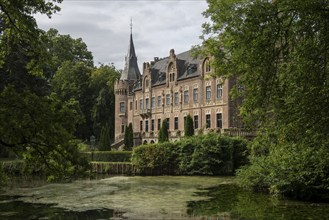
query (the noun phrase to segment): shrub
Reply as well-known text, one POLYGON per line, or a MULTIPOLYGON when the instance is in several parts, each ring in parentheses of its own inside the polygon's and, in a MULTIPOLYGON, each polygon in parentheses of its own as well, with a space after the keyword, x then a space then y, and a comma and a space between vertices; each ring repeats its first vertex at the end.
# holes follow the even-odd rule
POLYGON ((195 136, 178 141, 174 143, 168 142, 141 146, 133 149, 132 162, 141 173, 148 174, 153 174, 157 173, 166 174, 195 175, 222 175, 233 174, 237 168, 247 162, 246 149, 247 142, 240 138, 236 138, 221 136, 215 133, 211 133, 203 136, 195 136))
POLYGON ((93 152, 92 152, 82 153, 87 156, 90 161, 109 162, 128 162, 131 160, 131 156, 132 152, 130 151, 95 151, 93 152))

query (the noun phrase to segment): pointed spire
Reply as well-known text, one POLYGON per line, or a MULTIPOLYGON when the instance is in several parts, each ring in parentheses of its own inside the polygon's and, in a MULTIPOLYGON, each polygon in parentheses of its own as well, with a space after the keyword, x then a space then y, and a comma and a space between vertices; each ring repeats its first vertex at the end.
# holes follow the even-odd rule
POLYGON ((124 69, 123 71, 120 79, 123 80, 131 80, 135 81, 140 78, 141 75, 138 67, 137 58, 135 51, 132 34, 132 19, 131 17, 130 30, 130 40, 128 49, 128 53, 125 60, 126 60, 124 69))

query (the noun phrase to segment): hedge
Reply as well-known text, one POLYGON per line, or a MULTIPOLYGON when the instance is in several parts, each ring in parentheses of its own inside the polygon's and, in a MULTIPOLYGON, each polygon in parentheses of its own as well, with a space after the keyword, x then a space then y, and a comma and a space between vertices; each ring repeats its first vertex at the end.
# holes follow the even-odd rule
POLYGON ((132 153, 131 151, 95 151, 91 152, 87 152, 81 153, 85 155, 86 155, 89 161, 109 162, 130 162, 132 153))
POLYGON ((176 142, 166 142, 157 144, 145 145, 134 148, 132 156, 132 162, 135 167, 137 173, 148 175, 202 175, 230 175, 234 174, 235 170, 241 166, 247 163, 247 141, 241 138, 224 136, 214 133, 200 136, 194 136, 189 138, 185 138, 176 142))

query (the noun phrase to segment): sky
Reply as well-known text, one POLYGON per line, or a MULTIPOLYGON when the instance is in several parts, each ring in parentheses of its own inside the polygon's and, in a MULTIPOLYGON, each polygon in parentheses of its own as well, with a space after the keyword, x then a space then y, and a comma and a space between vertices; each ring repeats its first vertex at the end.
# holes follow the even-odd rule
POLYGON ((202 33, 202 25, 206 20, 201 13, 207 9, 206 0, 65 0, 60 4, 61 10, 50 19, 45 15, 35 15, 39 28, 47 31, 50 27, 58 30, 60 34, 68 34, 73 38, 81 38, 88 45, 88 50, 93 53, 95 66, 100 63, 107 64, 113 63, 117 69, 123 69, 125 57, 128 51, 131 17, 133 22, 132 30, 135 49, 138 60, 140 71, 143 62, 150 62, 156 57, 160 58, 169 56, 170 49, 175 49, 176 54, 184 52, 188 50, 193 46, 201 43, 199 37, 202 33))

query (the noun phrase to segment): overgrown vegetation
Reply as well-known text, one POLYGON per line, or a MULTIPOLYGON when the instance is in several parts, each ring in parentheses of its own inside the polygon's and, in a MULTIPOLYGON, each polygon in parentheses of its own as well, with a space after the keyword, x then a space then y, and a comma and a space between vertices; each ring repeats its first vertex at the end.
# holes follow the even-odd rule
POLYGON ((167 120, 163 120, 158 135, 158 139, 159 143, 162 143, 168 141, 169 139, 168 123, 167 120))
POLYGON ((221 136, 215 133, 211 133, 206 135, 186 138, 176 142, 167 142, 156 144, 144 145, 133 149, 132 162, 140 173, 145 174, 164 174, 187 175, 232 175, 237 168, 247 163, 246 140, 240 138, 234 137, 221 136))
POLYGON ((189 137, 194 135, 194 129, 193 120, 191 116, 189 115, 187 115, 184 128, 185 137, 189 137))
POLYGON ((237 78, 237 87, 232 89, 231 94, 235 97, 244 97, 240 112, 246 125, 257 130, 257 137, 253 142, 250 148, 251 155, 250 160, 252 164, 238 171, 241 186, 248 188, 305 199, 329 199, 329 167, 328 163, 329 147, 329 81, 329 31, 328 27, 329 19, 329 1, 325 0, 317 1, 296 1, 292 0, 280 1, 250 1, 230 1, 208 0, 209 7, 204 14, 213 22, 204 25, 204 38, 203 49, 205 54, 213 56, 213 64, 216 76, 237 78))
POLYGON ((102 162, 130 162, 132 153, 131 151, 94 151, 92 152, 87 152, 83 153, 88 159, 89 161, 102 162))

